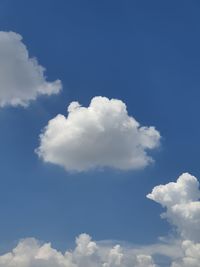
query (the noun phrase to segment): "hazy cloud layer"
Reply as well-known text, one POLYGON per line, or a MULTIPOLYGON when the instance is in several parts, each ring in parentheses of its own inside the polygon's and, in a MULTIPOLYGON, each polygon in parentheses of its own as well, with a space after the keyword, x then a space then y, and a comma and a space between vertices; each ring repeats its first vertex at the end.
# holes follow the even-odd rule
POLYGON ((183 256, 178 259, 174 262, 172 263, 172 267, 199 267, 200 265, 200 243, 195 243, 190 240, 186 240, 182 242, 182 244, 183 256))
POLYGON ((35 100, 39 95, 50 95, 59 93, 62 87, 60 79, 53 82, 47 82, 44 73, 45 69, 41 66, 40 66, 35 58, 30 58, 28 51, 26 47, 22 41, 22 36, 13 32, 8 32, 0 31, 0 97, 0 108, 8 105, 15 106, 27 106, 31 100, 35 100))
POLYGON ((77 102, 72 102, 68 108, 68 117, 60 114, 49 121, 43 132, 40 136, 40 145, 37 151, 38 155, 46 162, 57 164, 64 167, 67 171, 84 171, 95 168, 109 167, 124 170, 137 169, 145 167, 152 162, 152 158, 148 155, 147 151, 153 149, 159 145, 160 135, 158 131, 153 127, 141 127, 139 123, 132 117, 128 115, 126 106, 122 101, 114 99, 109 100, 107 97, 94 97, 91 101, 89 107, 83 107, 77 102))

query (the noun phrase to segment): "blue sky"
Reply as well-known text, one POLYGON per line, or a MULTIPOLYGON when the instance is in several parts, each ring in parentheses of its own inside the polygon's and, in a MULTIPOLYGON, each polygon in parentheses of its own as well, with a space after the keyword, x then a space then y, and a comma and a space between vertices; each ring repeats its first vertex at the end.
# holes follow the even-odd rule
POLYGON ((2 0, 0 4, 0 20, 1 32, 13 31, 21 35, 31 57, 36 57, 41 65, 45 67, 48 81, 61 80, 63 88, 60 94, 39 97, 25 108, 20 106, 7 106, 0 109, 0 140, 1 144, 0 155, 1 168, 0 207, 1 214, 0 227, 0 250, 4 252, 11 248, 20 238, 31 237, 45 241, 51 241, 53 246, 60 250, 73 246, 75 237, 81 233, 88 233, 96 240, 117 240, 142 245, 147 245, 157 242, 159 236, 166 236, 173 230, 167 221, 159 219, 163 208, 145 197, 156 185, 169 183, 176 180, 178 176, 186 171, 200 178, 199 161, 200 144, 199 139, 200 134, 199 117, 200 107, 199 103, 200 91, 200 39, 199 35, 200 19, 200 3, 196 1, 111 1, 80 1, 50 0, 46 1, 2 0), (59 166, 42 162, 34 151, 39 145, 39 135, 48 122, 58 114, 66 115, 68 105, 73 101, 77 101, 82 105, 87 107, 94 96, 102 96, 119 99, 126 104, 129 115, 134 117, 141 125, 154 126, 162 135, 160 146, 150 153, 154 160, 153 164, 139 170, 131 170, 125 171, 113 169, 94 170, 77 173, 72 173, 59 166))

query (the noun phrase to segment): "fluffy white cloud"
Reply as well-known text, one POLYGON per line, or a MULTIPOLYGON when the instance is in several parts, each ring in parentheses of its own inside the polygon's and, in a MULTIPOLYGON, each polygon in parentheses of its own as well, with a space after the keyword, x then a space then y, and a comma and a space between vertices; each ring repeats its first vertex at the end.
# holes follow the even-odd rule
POLYGON ((118 244, 112 248, 96 244, 95 242, 91 241, 91 237, 85 234, 81 234, 76 240, 76 248, 72 251, 66 251, 64 254, 52 248, 50 243, 42 244, 34 239, 27 239, 23 240, 10 252, 6 254, 0 256, 0 267, 156 267, 151 256, 147 255, 134 255, 126 250, 124 251, 118 244))
POLYGON ((27 106, 31 100, 35 100, 39 95, 45 95, 58 94, 62 87, 60 80, 57 80, 53 82, 47 82, 44 73, 45 69, 41 66, 40 66, 35 58, 30 58, 28 51, 26 47, 22 41, 22 36, 13 32, 8 32, 0 31, 0 97, 0 108, 9 105, 16 106, 20 105, 23 106, 27 106))
POLYGON ((177 182, 172 182, 165 185, 161 185, 157 186, 153 189, 152 193, 147 195, 147 197, 159 203, 164 207, 166 207, 166 212, 162 214, 162 218, 168 218, 169 222, 176 226, 178 231, 182 238, 192 240, 199 242, 200 240, 200 207, 199 196, 200 198, 199 184, 198 180, 193 176, 187 173, 184 173, 178 178, 177 182))
POLYGON ((143 168, 152 162, 152 158, 147 154, 147 151, 153 149, 159 145, 160 135, 158 131, 153 127, 141 127, 139 123, 132 117, 128 115, 126 106, 122 101, 115 99, 110 100, 105 97, 94 97, 91 101, 89 107, 83 107, 77 102, 72 102, 68 108, 68 117, 60 114, 49 121, 43 132, 40 136, 40 145, 37 151, 38 155, 46 162, 57 164, 64 167, 67 171, 84 171, 94 168, 109 167, 124 170, 143 168))
POLYGON ((200 196, 199 183, 196 177, 193 176, 188 173, 184 173, 178 178, 176 182, 172 182, 165 185, 161 185, 157 186, 153 189, 152 193, 147 195, 148 198, 153 200, 160 204, 164 207, 166 207, 166 212, 162 214, 162 218, 167 218, 169 222, 173 224, 176 228, 182 240, 180 244, 180 248, 182 252, 177 258, 172 261, 171 267, 200 267, 200 202, 199 200, 200 196))

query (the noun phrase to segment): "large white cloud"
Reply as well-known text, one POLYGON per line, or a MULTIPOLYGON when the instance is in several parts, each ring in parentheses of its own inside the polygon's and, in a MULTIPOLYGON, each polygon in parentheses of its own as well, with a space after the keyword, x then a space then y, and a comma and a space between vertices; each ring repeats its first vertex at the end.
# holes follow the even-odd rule
POLYGON ((128 115, 126 106, 122 101, 115 99, 108 100, 108 98, 99 96, 92 99, 89 107, 83 107, 77 102, 72 102, 68 108, 68 117, 60 114, 49 121, 43 132, 40 136, 40 145, 37 151, 38 155, 46 162, 57 164, 70 171, 83 171, 94 168, 109 167, 124 170, 143 168, 152 162, 152 158, 147 154, 147 151, 153 149, 159 145, 160 135, 158 131, 153 127, 141 127, 139 123, 132 117, 128 115))
POLYGON ((13 32, 8 32, 0 31, 0 108, 9 105, 16 106, 20 105, 23 106, 27 106, 31 100, 35 100, 39 95, 46 95, 57 94, 61 90, 62 86, 60 80, 57 80, 53 82, 47 82, 44 73, 45 69, 41 66, 40 66, 35 58, 30 58, 28 51, 26 47, 22 41, 22 36, 13 32))
POLYGON ((64 253, 52 248, 50 243, 41 244, 41 243, 34 239, 27 239, 23 240, 10 252, 0 256, 0 267, 156 267, 151 256, 147 255, 135 255, 126 250, 124 250, 118 245, 111 247, 99 245, 91 240, 90 236, 83 234, 77 238, 76 242, 76 246, 74 250, 67 251, 64 253))

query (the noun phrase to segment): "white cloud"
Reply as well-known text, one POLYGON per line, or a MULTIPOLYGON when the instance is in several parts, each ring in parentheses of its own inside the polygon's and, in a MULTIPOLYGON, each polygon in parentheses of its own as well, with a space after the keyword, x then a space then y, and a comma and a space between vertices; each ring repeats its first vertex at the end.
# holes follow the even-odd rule
POLYGON ((156 186, 153 190, 151 194, 147 195, 147 197, 159 203, 164 207, 166 207, 166 212, 161 217, 166 218, 170 221, 169 222, 176 226, 178 231, 182 238, 196 241, 200 241, 200 207, 199 196, 200 198, 199 184, 198 180, 193 176, 187 173, 184 173, 178 178, 177 182, 171 182, 166 185, 162 185, 156 186))
POLYGON ((164 207, 166 207, 166 212, 162 214, 162 217, 167 219, 171 224, 175 226, 182 240, 180 244, 180 248, 182 252, 177 258, 172 261, 171 267, 200 267, 200 202, 199 200, 200 196, 199 183, 196 177, 193 176, 188 173, 184 173, 178 178, 176 182, 172 182, 165 185, 161 185, 157 186, 153 189, 152 193, 147 195, 148 198, 153 200, 160 204, 164 207))
POLYGON ((118 245, 111 247, 105 247, 98 245, 95 242, 91 241, 91 237, 85 234, 81 234, 76 240, 76 248, 72 251, 67 251, 64 253, 60 252, 57 250, 53 249, 50 243, 41 244, 41 243, 34 239, 27 239, 23 240, 10 252, 0 256, 0 267, 156 267, 151 256, 147 255, 134 255, 123 249, 118 245))
POLYGON ((68 117, 60 114, 49 121, 43 132, 40 136, 40 145, 37 151, 38 155, 46 162, 57 164, 64 167, 67 171, 83 171, 95 168, 109 167, 124 170, 143 168, 153 161, 151 157, 147 154, 147 151, 153 149, 159 145, 160 135, 158 131, 153 127, 141 127, 139 123, 132 117, 128 115, 126 106, 122 101, 114 99, 109 100, 107 97, 94 97, 91 101, 89 107, 81 107, 78 102, 72 102, 68 108, 68 117))
POLYGON ((8 32, 0 31, 0 95, 0 108, 8 105, 15 106, 27 106, 31 100, 35 100, 39 95, 50 95, 59 93, 62 87, 60 79, 53 82, 47 82, 44 73, 45 69, 41 66, 40 66, 35 58, 30 58, 28 51, 26 47, 22 41, 22 36, 13 32, 8 32))

